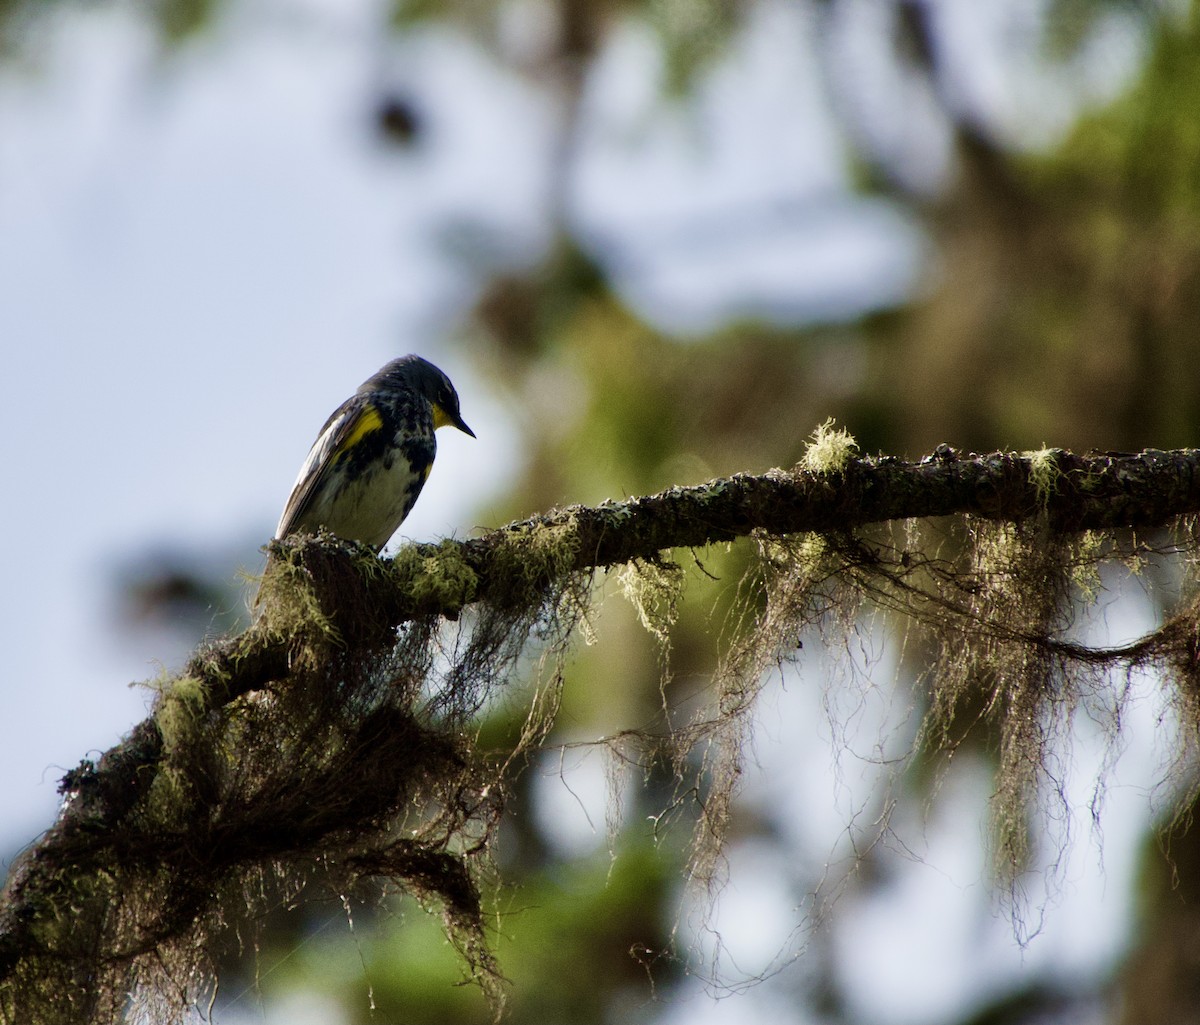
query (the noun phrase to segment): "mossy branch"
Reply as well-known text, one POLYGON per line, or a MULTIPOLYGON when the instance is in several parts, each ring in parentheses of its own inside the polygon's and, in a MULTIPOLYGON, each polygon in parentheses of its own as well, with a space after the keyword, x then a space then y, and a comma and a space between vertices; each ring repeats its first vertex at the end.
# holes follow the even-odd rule
MULTIPOLYGON (((46 1021, 58 1006, 79 1021, 104 1019, 104 1010, 85 1001, 90 957, 120 969, 213 910, 214 893, 158 879, 174 863, 218 880, 232 864, 319 853, 332 864, 328 837, 360 820, 370 829, 396 815, 425 786, 439 787, 445 814, 416 839, 338 851, 347 879, 384 865, 413 889, 440 901, 477 978, 494 979, 469 884, 457 856, 447 856, 446 838, 468 820, 491 815, 469 792, 466 753, 411 713, 422 672, 427 672, 432 624, 476 606, 481 625, 456 665, 442 720, 467 720, 479 705, 469 686, 511 665, 548 605, 570 605, 595 569, 639 561, 656 563, 664 550, 732 541, 752 534, 779 539, 808 532, 841 536, 872 523, 958 515, 1019 525, 1033 521, 1051 537, 1105 529, 1159 527, 1200 510, 1200 450, 1078 456, 1061 450, 965 457, 944 446, 920 462, 853 458, 849 437, 795 471, 740 475, 624 501, 573 507, 494 530, 477 539, 407 546, 391 560, 327 537, 272 543, 255 623, 242 634, 199 650, 164 692, 155 713, 94 764, 86 761, 61 780, 65 802, 57 822, 13 867, 0 908, 0 1021, 16 1020, 27 1006, 20 994, 49 971, 55 995, 38 1004, 46 1021), (305 724, 296 747, 305 777, 292 790, 356 781, 357 790, 338 790, 325 817, 288 794, 289 782, 262 766, 258 778, 240 764, 239 737, 280 727, 272 700, 305 724), (134 921, 137 905, 124 902, 106 917, 128 864, 168 894, 145 921, 134 921), (102 905, 88 941, 65 917, 90 901, 102 905), (236 798, 248 816, 235 836, 211 810, 236 798), (262 691, 270 700, 228 713, 236 698, 262 691), (397 655, 397 629, 411 623, 407 651, 397 655), (228 863, 214 864, 208 847, 218 838, 228 863), (362 754, 370 750, 377 773, 362 773, 362 754), (187 834, 195 821, 205 822, 204 838, 187 834), (113 950, 105 938, 120 934, 124 946, 113 950)), ((1019 622, 994 629, 989 644, 1008 644, 1029 627, 1019 622)), ((906 583, 877 573, 890 601, 903 601, 906 583)), ((763 664, 763 650, 748 653, 734 673, 745 675, 763 664)), ((781 618, 774 628, 781 637, 792 628, 781 618)))
MULTIPOLYGON (((982 519, 1019 523, 1039 518, 1051 532, 1072 533, 1093 530, 1165 526, 1178 516, 1200 512, 1200 450, 1146 450, 1137 454, 1076 455, 1063 450, 963 456, 946 446, 916 463, 890 457, 851 459, 841 472, 771 471, 761 475, 740 474, 689 487, 675 487, 651 496, 568 508, 511 524, 473 540, 412 545, 399 554, 390 569, 366 582, 382 623, 391 628, 420 615, 457 616, 464 606, 479 601, 507 605, 521 602, 565 574, 655 558, 663 550, 732 541, 758 531, 773 535, 850 530, 878 522, 963 514, 982 519), (1045 486, 1046 466, 1058 470, 1054 487, 1045 486)), ((208 682, 219 700, 228 700, 286 674, 288 641, 264 624, 205 654, 187 670, 208 682)), ((288 547, 299 546, 301 563, 315 550, 312 542, 288 542, 288 547)))
MULTIPOLYGON (((982 519, 1016 523, 1039 519, 1053 533, 1165 526, 1178 516, 1200 512, 1200 450, 1148 450, 1135 454, 1106 453, 1081 456, 1063 450, 964 456, 945 445, 917 463, 891 457, 851 459, 841 472, 771 471, 761 475, 742 474, 623 501, 608 501, 594 507, 575 506, 501 527, 477 539, 408 546, 389 564, 360 576, 365 600, 377 611, 370 623, 336 623, 346 635, 386 641, 389 630, 424 614, 456 617, 466 605, 481 601, 504 607, 522 603, 566 574, 656 558, 661 551, 732 541, 758 531, 772 535, 849 530, 880 522, 962 514, 982 519), (1044 482, 1048 463, 1057 468, 1057 483, 1049 489, 1044 482)), ((292 638, 268 618, 238 636, 197 655, 184 674, 206 682, 216 706, 287 675, 292 638)), ((351 546, 306 540, 272 544, 274 550, 290 549, 308 576, 329 577, 351 546)))

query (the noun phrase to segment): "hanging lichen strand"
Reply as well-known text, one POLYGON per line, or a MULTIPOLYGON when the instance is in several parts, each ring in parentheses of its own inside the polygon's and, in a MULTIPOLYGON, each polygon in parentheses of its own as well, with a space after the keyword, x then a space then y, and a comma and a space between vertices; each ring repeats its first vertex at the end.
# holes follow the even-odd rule
MULTIPOLYGON (((662 648, 664 674, 687 574, 675 560, 708 545, 749 539, 748 568, 737 589, 736 620, 702 709, 643 743, 670 759, 680 788, 697 802, 691 877, 711 883, 739 780, 755 697, 775 665, 796 655, 802 634, 819 625, 822 639, 850 630, 866 606, 935 656, 922 679, 920 748, 951 751, 973 730, 988 729, 996 754, 993 813, 999 874, 1010 881, 1027 865, 1030 813, 1054 784, 1046 760, 1082 700, 1111 687, 1112 670, 1158 669, 1182 722, 1175 771, 1188 780, 1198 737, 1197 606, 1189 601, 1152 634, 1126 647, 1094 648, 1069 637, 1074 611, 1097 595, 1097 565, 1156 552, 1190 562, 1195 545, 1191 516, 1200 510, 1200 452, 1082 458, 1061 451, 963 458, 945 448, 921 463, 853 458, 853 440, 827 426, 818 431, 803 469, 731 478, 595 508, 578 507, 494 531, 476 540, 406 547, 391 561, 326 537, 274 544, 253 627, 199 651, 179 676, 160 680, 153 715, 95 764, 86 761, 64 778, 60 819, 14 866, 0 911, 0 1018, 5 1022, 115 1022, 139 1007, 154 1021, 177 1021, 212 993, 214 960, 233 922, 292 899, 308 886, 344 898, 379 882, 415 895, 442 918, 465 968, 501 1013, 505 986, 488 944, 478 882, 505 802, 505 780, 546 738, 568 679, 563 663, 598 593, 595 570, 621 565, 624 589, 662 648), (537 676, 525 722, 512 750, 485 753, 476 746, 478 712, 511 681, 537 676)), ((1107 695, 1114 739, 1124 693, 1107 695)))

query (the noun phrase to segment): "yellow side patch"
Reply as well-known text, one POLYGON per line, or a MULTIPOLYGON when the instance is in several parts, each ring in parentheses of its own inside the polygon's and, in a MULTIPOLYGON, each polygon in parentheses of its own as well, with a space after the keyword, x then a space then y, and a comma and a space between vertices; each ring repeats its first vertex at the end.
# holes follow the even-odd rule
POLYGON ((383 424, 380 414, 373 406, 366 406, 358 415, 345 439, 338 447, 337 455, 342 455, 351 450, 367 435, 382 428, 383 424))

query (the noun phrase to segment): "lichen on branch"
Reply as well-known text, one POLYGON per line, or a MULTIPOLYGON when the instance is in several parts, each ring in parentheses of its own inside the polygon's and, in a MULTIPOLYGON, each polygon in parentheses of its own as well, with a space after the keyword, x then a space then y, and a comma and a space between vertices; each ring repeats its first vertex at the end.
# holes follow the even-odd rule
POLYGON ((624 566, 625 590, 667 656, 684 589, 682 572, 670 553, 750 539, 743 623, 716 667, 708 706, 654 742, 675 767, 682 789, 700 795, 692 876, 710 882, 739 781, 754 700, 772 666, 791 656, 805 630, 846 628, 865 604, 881 608, 939 652, 928 674, 923 745, 952 747, 972 721, 993 724, 999 747, 993 818, 1001 873, 1019 874, 1027 857, 1027 812, 1046 783, 1047 746, 1065 729, 1080 702, 1111 669, 1158 668, 1187 728, 1181 743, 1200 750, 1197 608, 1188 603, 1147 638, 1118 648, 1088 648, 1069 636, 1072 603, 1095 599, 1094 570, 1105 559, 1194 546, 1189 518, 1200 512, 1200 451, 1078 456, 1061 450, 965 457, 944 446, 921 462, 856 457, 853 439, 824 425, 801 469, 738 475, 650 496, 545 514, 465 540, 406 546, 392 560, 327 536, 273 542, 251 627, 197 651, 177 677, 160 681, 154 713, 114 749, 66 774, 60 818, 13 866, 0 909, 0 1021, 109 1022, 126 1015, 128 991, 160 1021, 179 1019, 211 984, 213 951, 234 907, 256 909, 315 885, 341 896, 380 878, 439 908, 468 974, 502 1007, 503 978, 489 951, 477 881, 504 805, 506 775, 552 730, 572 640, 596 597, 596 572, 624 566), (529 671, 542 673, 542 685, 514 748, 498 760, 475 743, 479 712, 510 680, 529 671), (946 517, 956 524, 935 544, 911 523, 946 517))

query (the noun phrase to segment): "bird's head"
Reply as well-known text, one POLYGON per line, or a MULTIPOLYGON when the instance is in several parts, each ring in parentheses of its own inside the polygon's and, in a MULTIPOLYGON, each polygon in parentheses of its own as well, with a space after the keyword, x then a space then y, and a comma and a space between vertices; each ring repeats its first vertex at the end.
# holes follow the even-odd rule
POLYGON ((363 386, 382 385, 388 387, 409 389, 428 400, 432 408, 434 427, 452 426, 475 438, 474 433, 462 418, 458 394, 447 375, 434 365, 420 356, 410 354, 391 361, 363 386))

